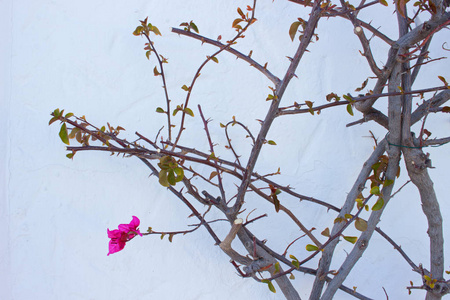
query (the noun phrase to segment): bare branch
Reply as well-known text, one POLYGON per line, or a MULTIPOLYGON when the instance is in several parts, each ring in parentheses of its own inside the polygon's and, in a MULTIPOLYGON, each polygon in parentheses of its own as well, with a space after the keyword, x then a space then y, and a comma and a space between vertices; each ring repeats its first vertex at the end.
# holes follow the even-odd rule
POLYGON ((253 147, 249 158, 241 185, 239 186, 237 198, 233 208, 235 214, 239 211, 244 201, 245 193, 250 181, 253 170, 270 127, 278 112, 279 104, 290 81, 294 75, 295 71, 313 36, 317 24, 320 18, 320 0, 315 0, 314 5, 305 29, 304 34, 296 53, 293 58, 282 82, 276 86, 275 99, 273 99, 270 107, 257 138, 254 147, 253 147))
POLYGON ((274 85, 279 85, 280 79, 274 75, 266 68, 254 60, 249 56, 245 55, 228 45, 226 45, 216 40, 211 39, 192 32, 191 32, 176 28, 172 28, 172 32, 176 33, 180 35, 187 36, 199 40, 203 43, 206 43, 217 47, 224 50, 249 63, 253 67, 255 68, 268 78, 268 79, 274 83, 274 85))
MULTIPOLYGON (((200 66, 196 72, 188 89, 186 98, 184 104, 184 108, 185 110, 188 106, 192 91, 197 80, 200 75, 200 73, 204 66, 212 59, 232 45, 233 45, 236 40, 240 38, 247 29, 252 25, 255 20, 255 14, 256 0, 254 0, 253 3, 252 14, 245 27, 241 30, 239 30, 235 37, 229 41, 225 47, 220 49, 207 58, 200 66)), ((174 143, 173 149, 178 142, 184 129, 184 124, 187 111, 183 110, 180 124, 180 128, 177 136, 174 143)))
MULTIPOLYGON (((204 116, 200 105, 198 105, 198 109, 204 125, 204 127, 207 137, 210 148, 211 154, 214 155, 214 148, 213 144, 208 128, 208 122, 205 118, 204 116)), ((216 169, 218 181, 219 189, 223 200, 226 201, 225 190, 223 186, 222 179, 222 177, 219 166, 217 161, 213 159, 216 169)))

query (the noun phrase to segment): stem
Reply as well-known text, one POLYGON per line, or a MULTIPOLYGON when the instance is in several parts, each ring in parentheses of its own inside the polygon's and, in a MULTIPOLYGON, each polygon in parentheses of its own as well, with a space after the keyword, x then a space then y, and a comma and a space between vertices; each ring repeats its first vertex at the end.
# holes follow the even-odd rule
POLYGON ((166 101, 167 111, 166 111, 168 126, 168 140, 171 141, 172 137, 171 131, 172 133, 171 116, 170 101, 169 97, 168 92, 165 75, 163 64, 155 47, 149 36, 145 33, 144 35, 147 39, 152 50, 154 52, 159 64, 161 70, 161 74, 166 101))
MULTIPOLYGON (((184 105, 184 109, 188 107, 189 102, 192 92, 192 90, 197 80, 200 75, 200 73, 203 68, 211 59, 227 49, 239 38, 243 35, 243 34, 253 22, 255 19, 254 15, 255 15, 256 0, 254 0, 253 4, 252 15, 244 28, 238 32, 238 33, 233 39, 228 42, 226 46, 220 49, 213 54, 204 61, 200 66, 194 76, 188 90, 184 105)), ((184 128, 184 123, 185 121, 186 113, 183 109, 180 127, 178 134, 172 147, 173 150, 178 143, 184 128)))
POLYGON ((257 137, 256 142, 252 149, 246 168, 241 185, 239 187, 236 201, 233 208, 235 216, 239 211, 244 202, 245 194, 251 179, 251 175, 255 166, 262 147, 265 141, 266 136, 278 112, 278 108, 281 100, 286 89, 294 75, 295 71, 313 36, 315 29, 320 18, 320 14, 321 10, 320 5, 320 0, 315 0, 314 5, 305 29, 304 34, 296 53, 292 60, 283 80, 280 84, 276 86, 276 99, 272 100, 271 105, 257 137))

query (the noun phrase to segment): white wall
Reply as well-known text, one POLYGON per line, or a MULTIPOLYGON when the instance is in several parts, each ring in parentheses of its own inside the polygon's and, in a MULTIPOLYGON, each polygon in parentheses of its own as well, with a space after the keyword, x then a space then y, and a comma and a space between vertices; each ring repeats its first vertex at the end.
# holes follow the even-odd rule
POLYGON ((12 34, 12 16, 11 12, 12 4, 10 1, 0 1, 0 28, 2 28, 2 37, 3 41, 0 45, 0 139, 0 236, 4 237, 0 246, 0 282, 2 282, 2 296, 6 299, 11 298, 11 283, 10 276, 11 272, 10 263, 10 233, 9 222, 10 218, 9 211, 9 169, 8 165, 9 159, 9 105, 11 98, 11 56, 12 34))
MULTIPOLYGON (((145 16, 164 34, 155 39, 157 48, 170 62, 166 67, 172 102, 179 105, 186 93, 179 87, 189 83, 200 63, 217 49, 170 33, 170 28, 193 19, 203 35, 215 38, 220 34, 225 41, 234 35, 230 25, 237 16, 236 7, 251 4, 244 1, 101 1, 16 0, 1 2, 1 26, 6 42, 1 44, 2 86, 0 120, 0 181, 0 234, 7 237, 1 245, 1 299, 231 299, 282 299, 281 291, 272 295, 264 285, 237 276, 227 256, 220 251, 204 229, 187 236, 175 236, 172 243, 155 236, 134 239, 122 252, 108 256, 107 228, 113 229, 137 215, 141 220, 141 231, 150 226, 155 230, 179 230, 196 221, 186 218, 191 213, 162 187, 139 160, 111 157, 104 153, 78 153, 72 161, 65 157, 64 146, 58 138, 58 126, 47 126, 50 112, 58 108, 84 116, 95 125, 109 123, 127 128, 125 135, 131 141, 136 130, 152 139, 166 120, 154 111, 157 106, 165 107, 160 80, 153 76, 154 58, 147 62, 144 53, 144 40, 130 34, 145 16)), ((282 169, 280 179, 296 187, 297 192, 319 198, 340 206, 373 146, 368 130, 372 130, 381 139, 386 133, 372 124, 346 128, 346 124, 355 120, 342 107, 323 111, 320 116, 301 115, 276 119, 268 137, 279 145, 264 147, 257 169, 261 174, 282 169)), ((200 103, 205 114, 213 119, 210 129, 222 157, 230 157, 219 122, 226 123, 233 116, 245 122, 254 133, 260 127, 256 119, 264 119, 269 81, 246 64, 228 54, 222 54, 218 65, 212 64, 205 68, 194 91, 191 106, 197 116, 187 123, 188 128, 182 141, 186 145, 207 150, 196 107, 200 103)), ((348 23, 339 19, 321 20, 318 30, 320 40, 311 46, 284 100, 286 105, 307 100, 323 103, 326 94, 333 92, 340 94, 355 90, 371 73, 358 51, 361 47, 348 23)), ((299 17, 307 18, 307 13, 302 7, 281 1, 260 0, 257 9, 258 21, 237 46, 244 54, 253 49, 253 58, 268 66, 275 75, 282 76, 296 47, 288 37, 289 25, 299 17)), ((407 299, 406 287, 411 279, 418 285, 420 279, 391 247, 378 236, 374 236, 371 247, 344 284, 375 299, 384 299, 383 285, 391 299, 407 299)), ((428 242, 426 224, 415 189, 410 185, 392 201, 380 224, 381 228, 398 241, 415 262, 428 266, 428 242)), ((268 212, 271 219, 270 226, 250 228, 262 238, 269 238, 268 244, 281 253, 290 241, 302 234, 291 223, 287 223, 268 206, 263 206, 254 214, 268 212)), ((444 220, 450 218, 446 189, 449 166, 448 147, 429 148, 436 169, 430 170, 441 203, 444 220)), ((284 196, 281 200, 300 216, 307 226, 321 230, 332 225, 334 215, 322 208, 284 196)), ((362 13, 361 17, 397 37, 391 8, 374 8, 362 13)), ((427 64, 417 86, 439 85, 438 74, 450 78, 448 60, 438 64, 427 64)), ((433 134, 448 136, 450 121, 444 115, 436 129, 431 116, 427 122, 433 134)), ((298 273, 295 283, 304 299, 308 293, 313 278, 298 273)), ((374 52, 381 67, 386 58, 386 47, 374 39, 374 52)), ((440 45, 446 40, 443 32, 434 37, 435 58, 445 54, 440 45)), ((248 142, 239 142, 243 133, 236 130, 232 139, 245 158, 248 142)), ((341 243, 333 268, 338 267, 351 245, 341 243)), ((304 245, 308 242, 303 239, 290 249, 298 257, 305 256, 304 245)), ((250 194, 247 203, 249 212, 258 204, 250 194)), ((349 299, 345 294, 338 293, 335 299, 349 299)), ((215 226, 222 238, 227 231, 215 226)), ((379 109, 386 109, 385 100, 380 100, 379 109)), ((211 220, 221 214, 211 213, 211 220)), ((317 260, 307 265, 315 268, 317 260)))

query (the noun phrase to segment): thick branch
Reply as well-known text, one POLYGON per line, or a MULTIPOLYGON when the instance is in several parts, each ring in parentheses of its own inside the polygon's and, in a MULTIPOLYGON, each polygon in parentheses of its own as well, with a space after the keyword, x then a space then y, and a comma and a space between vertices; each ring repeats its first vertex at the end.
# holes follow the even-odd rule
MULTIPOLYGON (((444 241, 442 220, 442 216, 436 194, 433 187, 433 183, 427 171, 427 163, 428 157, 423 153, 421 149, 411 148, 402 148, 404 155, 409 177, 419 190, 422 205, 422 209, 428 221, 428 228, 427 232, 430 240, 430 271, 433 279, 443 280, 444 264, 444 241)), ((427 293, 427 299, 441 299, 441 292, 437 286, 436 289, 432 289, 432 291, 427 293)))
MULTIPOLYGON (((382 208, 378 210, 372 211, 368 221, 368 227, 360 236, 349 255, 339 269, 337 274, 330 283, 322 296, 321 300, 327 300, 332 299, 338 288, 343 282, 367 248, 370 240, 384 210, 389 201, 394 184, 383 187, 381 192, 381 196, 384 200, 384 204, 382 208)), ((389 138, 391 143, 397 143, 401 141, 401 125, 402 119, 401 115, 402 105, 402 96, 393 96, 389 98, 389 127, 390 133, 389 138)), ((400 158, 400 151, 398 147, 388 147, 389 160, 386 172, 386 179, 394 181, 396 177, 398 170, 400 158)), ((389 91, 395 91, 401 84, 401 67, 398 63, 394 68, 389 81, 389 91)))
MULTIPOLYGON (((346 200, 340 212, 339 217, 343 217, 351 212, 355 204, 355 200, 364 188, 367 178, 372 170, 372 165, 378 161, 380 156, 384 153, 387 143, 386 139, 383 139, 378 145, 369 158, 364 164, 362 169, 352 188, 347 196, 346 200)), ((310 300, 319 299, 324 285, 323 276, 327 274, 329 269, 335 248, 340 240, 336 239, 324 249, 317 271, 317 273, 310 296, 310 300)), ((332 227, 331 235, 335 234, 341 230, 344 224, 338 222, 332 227)))
POLYGON ((232 260, 236 261, 241 264, 248 265, 252 263, 252 260, 247 257, 241 255, 233 249, 232 250, 231 244, 240 228, 242 227, 243 221, 240 217, 232 223, 232 227, 230 231, 226 237, 219 245, 219 246, 232 260))
POLYGON ((416 109, 411 115, 411 123, 414 124, 420 120, 428 113, 430 109, 438 107, 450 100, 450 89, 446 89, 446 90, 440 92, 431 99, 427 101, 426 101, 418 107, 416 109))
MULTIPOLYGON (((266 270, 273 276, 275 272, 275 268, 274 265, 276 262, 275 258, 253 241, 245 228, 241 228, 238 232, 238 237, 248 252, 252 254, 256 252, 260 265, 267 266, 271 266, 266 270)), ((282 276, 275 279, 276 283, 277 283, 287 300, 300 300, 301 298, 289 279, 285 276, 282 276)))

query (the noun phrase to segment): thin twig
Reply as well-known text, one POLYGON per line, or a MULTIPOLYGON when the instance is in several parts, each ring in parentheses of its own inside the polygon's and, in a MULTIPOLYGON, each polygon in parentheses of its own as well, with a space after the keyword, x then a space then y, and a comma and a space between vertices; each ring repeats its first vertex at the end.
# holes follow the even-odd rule
MULTIPOLYGON (((200 105, 198 105, 198 109, 202 120, 204 125, 204 129, 207 137, 210 148, 211 154, 215 156, 214 151, 214 147, 208 128, 208 120, 206 120, 204 116, 200 105)), ((222 180, 222 176, 218 163, 215 159, 213 159, 216 169, 218 181, 219 189, 223 200, 226 201, 225 189, 224 189, 222 180)))

